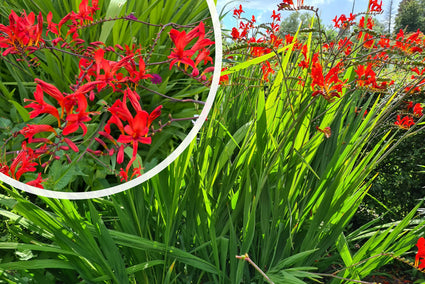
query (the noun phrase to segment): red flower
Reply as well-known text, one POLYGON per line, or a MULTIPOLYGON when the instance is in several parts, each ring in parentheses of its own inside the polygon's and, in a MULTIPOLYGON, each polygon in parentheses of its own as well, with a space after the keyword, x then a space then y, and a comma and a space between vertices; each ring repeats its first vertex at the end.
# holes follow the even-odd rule
POLYGON ((420 103, 418 103, 414 105, 413 110, 413 114, 417 117, 421 117, 423 115, 422 111, 423 109, 420 103))
POLYGON ((76 14, 74 14, 74 19, 83 21, 85 20, 89 21, 93 21, 93 20, 92 16, 95 14, 96 10, 99 10, 98 4, 98 0, 92 0, 92 6, 89 6, 88 1, 89 0, 82 0, 79 6, 79 12, 76 14))
POLYGON ((168 58, 172 59, 170 66, 170 70, 176 62, 178 66, 182 63, 195 69, 195 63, 192 59, 192 56, 197 52, 195 51, 201 50, 208 46, 213 44, 214 42, 207 38, 205 38, 205 28, 203 22, 200 22, 199 25, 187 33, 184 31, 180 32, 174 29, 170 31, 169 35, 175 46, 172 51, 168 58), (198 38, 194 45, 190 49, 186 50, 187 45, 198 36, 198 38))
POLYGON ((240 38, 240 34, 237 28, 233 27, 232 30, 231 34, 234 41, 235 40, 240 38))
POLYGON ((205 27, 203 22, 200 22, 198 26, 188 33, 189 37, 190 37, 192 33, 195 37, 195 38, 198 37, 197 41, 195 43, 191 48, 191 50, 196 51, 202 50, 206 47, 211 45, 215 43, 214 42, 207 38, 205 38, 206 33, 205 31, 205 27))
POLYGON ((273 20, 274 21, 281 21, 281 15, 279 12, 277 15, 275 10, 273 10, 273 13, 271 17, 273 20))
POLYGON ((68 114, 66 118, 67 123, 63 130, 63 135, 68 135, 75 132, 81 127, 83 131, 83 136, 85 135, 87 131, 87 126, 84 124, 92 119, 89 116, 89 114, 94 114, 94 112, 86 112, 87 106, 87 100, 85 96, 79 92, 78 97, 78 104, 77 113, 73 114, 68 114))
POLYGON ((46 32, 46 36, 47 36, 48 32, 52 32, 52 33, 57 35, 59 36, 58 24, 52 22, 53 15, 51 11, 50 11, 47 16, 46 18, 48 25, 47 29, 49 30, 46 32))
POLYGON ((37 169, 34 167, 38 164, 35 162, 33 162, 37 157, 34 152, 33 149, 29 148, 26 147, 26 143, 25 141, 21 144, 22 149, 18 154, 16 158, 13 161, 10 167, 10 170, 11 176, 17 180, 19 180, 22 175, 23 174, 27 172, 33 172, 37 169))
MULTIPOLYGON (((129 168, 133 162, 136 158, 138 146, 139 142, 143 144, 151 144, 151 137, 148 137, 149 128, 152 122, 160 115, 162 106, 159 106, 150 114, 142 110, 138 111, 136 115, 128 120, 129 124, 124 127, 125 133, 128 135, 121 134, 117 140, 117 142, 122 143, 132 143, 133 149, 132 159, 130 161, 127 166, 127 173, 129 168)), ((120 160, 124 159, 121 156, 120 160)))
POLYGON ((311 86, 314 91, 311 96, 321 95, 329 102, 333 102, 335 97, 340 97, 342 93, 342 89, 344 86, 345 82, 341 81, 338 76, 340 72, 340 63, 330 69, 328 73, 324 77, 322 66, 318 60, 318 54, 316 53, 313 57, 312 62, 313 60, 311 72, 312 81, 311 86))
MULTIPOLYGON (((220 78, 219 83, 222 84, 228 84, 229 82, 229 75, 223 75, 225 76, 220 76, 220 78)), ((227 71, 227 67, 223 68, 222 68, 221 72, 225 71, 226 69, 227 71)))
MULTIPOLYGON (((128 60, 134 56, 130 55, 123 58, 118 62, 110 61, 104 58, 104 50, 100 48, 96 51, 95 55, 96 81, 100 81, 97 87, 98 92, 108 85, 115 91, 116 84, 118 84, 126 80, 122 78, 124 76, 120 73, 116 73, 123 67, 127 67, 130 68, 128 60)), ((143 64, 142 68, 144 73, 144 63, 142 59, 143 64)), ((132 75, 135 76, 135 72, 134 69, 132 75)))
POLYGON ((369 10, 369 12, 374 12, 381 13, 382 11, 382 0, 381 1, 378 5, 377 1, 379 0, 369 0, 369 6, 368 4, 369 10))
MULTIPOLYGON (((104 129, 105 133, 109 134, 111 133, 111 129, 110 128, 111 124, 115 124, 118 127, 122 134, 124 134, 124 126, 122 122, 122 120, 124 121, 128 121, 132 116, 125 103, 121 102, 120 100, 116 100, 114 104, 110 107, 109 106, 108 110, 112 115, 106 124, 104 129)), ((126 97, 124 95, 123 101, 125 102, 126 97)))
POLYGON ((36 179, 28 182, 25 184, 36 187, 44 189, 42 188, 44 188, 42 184, 43 181, 44 183, 44 180, 42 178, 41 173, 38 173, 38 175, 36 179))
POLYGON ((16 13, 12 10, 9 17, 9 26, 6 26, 0 23, 0 48, 7 48, 3 53, 3 57, 10 53, 22 53, 22 51, 27 52, 25 51, 31 50, 31 47, 38 47, 40 43, 45 41, 42 38, 43 17, 40 12, 37 18, 38 23, 34 24, 35 20, 35 16, 32 11, 28 16, 25 11, 22 14, 19 18, 16 13))
POLYGON ((332 21, 334 22, 334 27, 337 28, 341 28, 341 27, 345 28, 354 23, 354 22, 356 15, 353 15, 351 12, 349 18, 346 17, 345 14, 341 14, 339 18, 336 15, 335 17, 332 21))
POLYGON ((33 102, 25 106, 25 108, 33 108, 33 111, 30 112, 30 118, 34 118, 44 113, 48 113, 52 115, 56 118, 57 118, 59 127, 60 127, 60 119, 58 110, 53 106, 45 102, 44 99, 43 91, 41 85, 37 85, 36 87, 36 91, 34 93, 35 100, 25 99, 23 100, 26 101, 31 101, 33 102))
POLYGON ((191 58, 196 51, 189 49, 190 50, 185 50, 186 47, 190 42, 193 38, 190 38, 186 32, 186 31, 179 32, 178 30, 172 29, 169 34, 175 46, 172 51, 168 58, 173 59, 170 64, 170 71, 172 67, 176 62, 179 66, 181 62, 182 63, 194 67, 194 62, 191 58))
POLYGON ((241 14, 245 12, 242 10, 242 4, 241 6, 240 4, 239 9, 237 9, 235 8, 233 12, 233 15, 238 17, 239 19, 241 15, 241 14))
POLYGON ((262 68, 263 75, 262 79, 267 82, 270 80, 268 78, 270 73, 275 73, 274 69, 271 66, 269 61, 265 61, 262 65, 261 70, 262 68))
POLYGON ((146 68, 146 66, 144 61, 142 57, 140 57, 139 62, 139 69, 137 72, 134 62, 128 65, 126 65, 126 68, 128 72, 130 77, 130 81, 131 81, 136 84, 138 84, 138 82, 144 79, 152 78, 154 77, 150 74, 146 74, 145 66, 146 68))
POLYGON ((400 128, 406 130, 410 129, 411 126, 415 124, 413 118, 409 116, 406 116, 401 119, 400 115, 397 115, 397 121, 394 123, 400 128))
POLYGON ((425 240, 422 236, 421 238, 419 238, 416 245, 418 249, 418 252, 416 253, 415 260, 415 267, 422 269, 424 269, 425 267, 425 260, 424 262, 425 256, 425 240))
POLYGON ((52 126, 48 125, 31 125, 27 124, 27 127, 25 127, 21 130, 18 132, 23 135, 24 135, 25 138, 28 138, 28 142, 31 143, 33 136, 38 133, 45 132, 54 132, 56 135, 56 132, 52 126))

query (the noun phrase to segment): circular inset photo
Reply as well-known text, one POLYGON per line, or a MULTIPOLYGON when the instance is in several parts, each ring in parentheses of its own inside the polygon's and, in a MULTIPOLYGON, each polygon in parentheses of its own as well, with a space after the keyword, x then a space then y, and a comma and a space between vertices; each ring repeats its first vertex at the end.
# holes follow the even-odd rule
POLYGON ((42 196, 71 199, 84 199, 105 196, 125 190, 145 181, 166 167, 192 142, 204 122, 211 107, 217 90, 221 67, 221 36, 218 17, 212 0, 129 1, 117 0, 106 1, 82 0, 76 5, 67 1, 46 2, 42 8, 20 0, 8 4, 2 9, 0 29, 0 92, 0 134, 2 142, 0 160, 0 179, 16 188, 42 196))

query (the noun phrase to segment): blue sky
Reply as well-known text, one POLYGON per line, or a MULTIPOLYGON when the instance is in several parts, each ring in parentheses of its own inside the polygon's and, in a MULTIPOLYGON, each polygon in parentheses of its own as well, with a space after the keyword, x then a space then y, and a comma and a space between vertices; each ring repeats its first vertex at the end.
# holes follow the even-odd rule
MULTIPOLYGON (((253 15, 255 15, 258 22, 269 22, 273 10, 277 10, 277 5, 283 1, 281 0, 217 0, 217 9, 218 14, 228 2, 229 4, 224 8, 231 11, 228 15, 222 22, 222 24, 224 29, 230 29, 236 25, 236 20, 232 17, 233 13, 233 9, 237 7, 241 4, 245 12, 245 17, 249 18, 253 15)), ((319 14, 321 17, 323 23, 327 26, 332 24, 332 20, 335 16, 343 14, 349 15, 352 10, 354 2, 354 12, 357 13, 366 10, 369 0, 304 0, 305 5, 313 6, 319 8, 319 14)), ((384 13, 378 17, 378 20, 383 21, 386 17, 388 7, 390 0, 383 0, 383 5, 384 13)), ((393 15, 396 14, 400 0, 393 0, 393 15)), ((282 16, 285 17, 289 12, 281 12, 282 16)))

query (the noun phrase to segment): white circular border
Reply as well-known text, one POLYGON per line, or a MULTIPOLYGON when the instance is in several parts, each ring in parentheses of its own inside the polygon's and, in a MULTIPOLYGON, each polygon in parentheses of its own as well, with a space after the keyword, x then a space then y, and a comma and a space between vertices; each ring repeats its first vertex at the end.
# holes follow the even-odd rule
POLYGON ((136 186, 146 181, 156 175, 174 161, 189 145, 193 140, 199 131, 205 121, 214 101, 216 93, 218 89, 222 63, 222 40, 220 22, 213 0, 206 0, 207 2, 212 19, 214 31, 215 43, 215 60, 213 78, 208 97, 202 111, 192 129, 178 147, 165 159, 156 166, 141 176, 133 180, 127 182, 123 184, 111 187, 105 189, 88 192, 64 192, 42 189, 25 184, 5 175, 0 172, 0 180, 14 187, 29 193, 35 194, 41 196, 60 199, 79 200, 104 197, 124 191, 136 186))

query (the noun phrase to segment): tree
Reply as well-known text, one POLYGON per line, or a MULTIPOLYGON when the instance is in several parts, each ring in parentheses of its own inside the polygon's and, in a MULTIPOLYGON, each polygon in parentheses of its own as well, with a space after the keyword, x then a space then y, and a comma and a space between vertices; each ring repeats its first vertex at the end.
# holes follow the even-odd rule
POLYGON ((390 0, 388 7, 386 10, 386 17, 385 22, 387 25, 387 30, 386 30, 390 35, 392 30, 393 15, 394 5, 393 0, 390 0))
MULTIPOLYGON (((280 26, 280 31, 284 34, 290 33, 291 34, 295 34, 297 31, 300 23, 302 22, 301 29, 305 29, 310 28, 311 23, 313 16, 314 18, 313 14, 307 12, 303 13, 302 14, 298 11, 294 12, 291 12, 291 14, 283 19, 280 26)), ((313 25, 315 29, 318 29, 318 21, 320 21, 316 18, 314 19, 314 23, 313 25)), ((320 20, 321 28, 324 29, 324 27, 321 21, 320 20)))
POLYGON ((406 32, 416 32, 418 29, 425 32, 425 20, 424 13, 425 15, 425 10, 423 6, 423 0, 419 1, 420 0, 402 0, 399 5, 398 12, 396 18, 396 23, 395 27, 397 32, 400 29, 405 29, 406 32))

